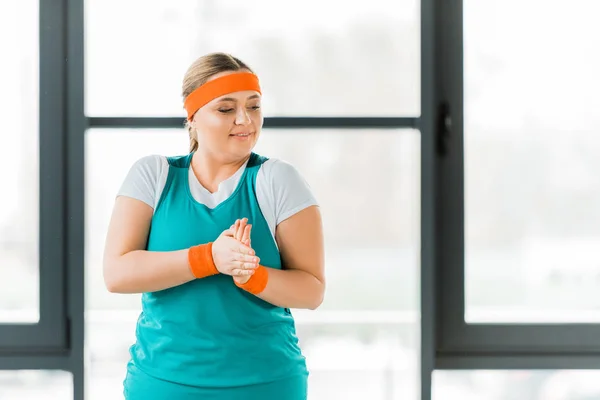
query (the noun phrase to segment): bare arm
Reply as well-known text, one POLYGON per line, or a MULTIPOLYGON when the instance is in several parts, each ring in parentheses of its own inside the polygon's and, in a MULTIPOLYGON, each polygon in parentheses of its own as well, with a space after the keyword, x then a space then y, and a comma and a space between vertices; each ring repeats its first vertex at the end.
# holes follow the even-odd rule
POLYGON ((149 251, 145 250, 153 213, 152 208, 143 202, 129 197, 119 196, 116 200, 106 240, 103 266, 105 283, 109 291, 116 293, 140 293, 158 291, 181 285, 192 280, 220 273, 240 277, 249 276, 257 266, 260 261, 252 249, 236 240, 231 230, 225 230, 213 243, 196 245, 189 249, 163 252, 149 251))
POLYGON ((129 197, 119 196, 116 200, 108 230, 105 247, 103 265, 104 278, 107 289, 114 293, 139 293, 157 291, 180 285, 195 279, 188 262, 188 249, 168 252, 153 252, 145 250, 153 211, 151 207, 143 202, 129 197))
POLYGON ((276 240, 279 247, 284 269, 283 270, 268 268, 269 277, 266 288, 257 296, 270 303, 281 307, 290 308, 315 309, 319 307, 323 301, 325 289, 324 258, 324 249, 321 214, 318 206, 311 206, 292 216, 278 225, 276 231, 276 240))

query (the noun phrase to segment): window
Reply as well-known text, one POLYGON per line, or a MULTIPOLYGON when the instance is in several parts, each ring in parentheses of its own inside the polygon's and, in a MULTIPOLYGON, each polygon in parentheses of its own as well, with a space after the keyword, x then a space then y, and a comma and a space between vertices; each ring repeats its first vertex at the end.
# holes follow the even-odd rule
POLYGON ((163 1, 70 0, 66 2, 14 1, 0 4, 0 45, 7 62, 0 64, 0 114, 3 118, 0 148, 11 148, 0 161, 6 192, 0 208, 0 367, 25 369, 0 373, 0 397, 37 398, 51 395, 82 398, 84 359, 88 400, 122 397, 122 381, 140 307, 139 295, 112 295, 105 290, 100 268, 104 238, 116 192, 133 161, 147 154, 181 154, 188 149, 180 89, 185 69, 199 55, 214 51, 232 52, 260 74, 268 127, 255 151, 292 162, 309 181, 324 210, 329 286, 325 303, 315 313, 294 309, 300 340, 311 370, 310 399, 413 399, 434 400, 586 400, 599 397, 597 371, 582 370, 597 368, 600 313, 597 295, 600 234, 598 159, 600 122, 598 114, 600 28, 592 23, 600 8, 596 0, 542 1, 377 0, 350 7, 341 1, 289 3, 270 1, 253 3, 182 0, 170 5, 163 1), (85 190, 85 342, 82 336, 81 201, 85 190), (80 186, 81 168, 85 167, 85 189, 80 186), (380 129, 357 129, 356 122, 380 129), (377 272, 365 277, 364 264, 377 272), (439 115, 446 101, 450 115, 439 115), (72 373, 48 371, 68 367, 72 373), (43 350, 31 357, 30 347, 43 350), (449 121, 446 138, 441 125, 449 121))
POLYGON ((521 2, 468 1, 464 3, 465 178, 465 202, 466 238, 465 271, 466 277, 465 320, 470 323, 493 322, 526 323, 600 323, 598 287, 600 280, 600 180, 599 174, 600 130, 597 95, 600 85, 596 72, 600 69, 599 28, 594 17, 600 10, 600 4, 593 1, 545 2, 541 1, 521 2), (557 30, 556 20, 561 20, 561 28, 557 30))
POLYGON ((477 399, 496 400, 588 400, 600 398, 600 389, 597 383, 600 376, 600 372, 583 370, 520 370, 508 371, 504 370, 456 371, 434 371, 433 400, 477 399))
POLYGON ((14 371, 0 371, 0 398, 5 399, 34 400, 42 399, 49 400, 73 400, 73 382, 72 375, 68 372, 55 370, 51 371, 39 370, 16 370, 14 371))
MULTIPOLYGON (((64 232, 66 200, 62 160, 63 140, 62 121, 62 87, 55 73, 64 59, 56 50, 62 42, 56 40, 61 31, 48 28, 54 26, 52 18, 61 13, 59 8, 31 0, 3 2, 0 6, 0 46, 5 57, 0 65, 0 116, 3 122, 0 132, 0 148, 4 150, 0 162, 3 180, 3 188, 0 200, 0 366, 5 360, 1 357, 4 352, 17 357, 23 349, 35 348, 48 355, 57 350, 65 350, 67 343, 66 330, 67 326, 64 276, 66 239, 64 232), (48 31, 40 34, 40 24, 48 31), (56 12, 50 16, 42 10, 56 12)), ((24 360, 12 360, 27 369, 43 364, 47 369, 55 366, 36 362, 42 359, 28 355, 24 360)))
POLYGON ((443 24, 443 64, 448 66, 439 73, 449 84, 440 96, 449 102, 452 121, 450 151, 441 157, 439 209, 439 280, 441 284, 438 322, 443 333, 439 341, 438 362, 443 368, 589 368, 594 365, 590 358, 597 354, 597 339, 600 334, 595 285, 596 242, 600 235, 596 222, 599 214, 595 157, 590 154, 599 144, 594 133, 600 125, 593 106, 595 94, 600 87, 594 73, 600 63, 596 49, 597 29, 590 19, 599 8, 593 1, 548 4, 540 1, 524 4, 512 2, 469 2, 447 6, 448 18, 458 23, 443 24), (553 23, 559 15, 563 29, 557 29, 553 23))
POLYGON ((3 121, 0 136, 0 149, 7 149, 0 158, 0 170, 4 171, 0 204, 0 323, 36 323, 39 319, 39 174, 38 130, 39 118, 38 95, 39 90, 38 67, 38 9, 35 0, 6 2, 0 5, 0 48, 5 56, 0 64, 0 117, 3 121), (19 41, 14 40, 15 35, 19 37, 19 41))
MULTIPOLYGON (((419 236, 420 138, 418 132, 410 130, 380 131, 307 130, 297 131, 264 130, 255 152, 291 162, 310 184, 323 210, 327 252, 328 293, 324 304, 316 311, 293 310, 302 347, 311 371, 310 399, 329 399, 335 395, 348 399, 416 398, 419 390, 419 236)), ((130 167, 138 158, 150 154, 178 155, 188 152, 187 132, 180 130, 112 130, 90 129, 86 135, 86 290, 87 294, 86 329, 88 351, 91 358, 90 395, 100 399, 118 396, 122 388, 129 347, 134 341, 135 324, 140 308, 139 295, 111 295, 104 288, 101 269, 101 258, 106 230, 116 193, 130 167)))
POLYGON ((86 0, 86 114, 90 116, 183 116, 180 88, 185 71, 190 63, 202 54, 215 51, 231 52, 249 64, 260 77, 264 92, 263 107, 267 116, 379 116, 418 115, 420 107, 419 40, 420 35, 419 0, 379 0, 355 4, 351 7, 341 0, 332 1, 282 2, 274 0, 255 2, 224 2, 201 0, 188 0, 171 3, 160 1, 146 1, 86 0))

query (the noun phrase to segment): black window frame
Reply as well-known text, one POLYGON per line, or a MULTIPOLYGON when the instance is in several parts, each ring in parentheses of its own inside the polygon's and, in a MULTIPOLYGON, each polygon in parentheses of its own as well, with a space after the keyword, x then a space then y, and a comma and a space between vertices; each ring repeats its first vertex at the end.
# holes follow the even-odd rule
MULTIPOLYGON (((421 115, 404 117, 278 117, 265 119, 265 129, 310 129, 325 128, 348 129, 417 129, 421 136, 421 327, 421 400, 431 400, 432 372, 441 369, 563 369, 596 368, 600 346, 594 342, 600 332, 600 324, 465 324, 464 217, 463 91, 463 2, 459 0, 421 0, 421 115)), ((0 369, 60 369, 73 373, 74 400, 84 399, 84 223, 85 134, 89 128, 182 128, 182 118, 86 117, 84 109, 84 0, 39 0, 40 11, 40 323, 30 325, 0 324, 0 369)))
POLYGON ((39 321, 35 323, 19 323, 7 321, 0 324, 0 368, 13 369, 45 364, 45 359, 37 358, 40 353, 59 361, 57 365, 62 365, 66 362, 62 360, 69 347, 69 322, 66 291, 67 251, 69 210, 67 201, 69 197, 64 160, 66 156, 65 146, 67 142, 64 107, 66 95, 63 90, 65 86, 64 65, 64 32, 61 27, 64 23, 64 16, 60 7, 56 7, 57 0, 39 1, 39 177, 39 244, 38 248, 39 288, 39 321))
POLYGON ((435 74, 438 88, 436 105, 441 108, 447 107, 448 115, 438 114, 438 141, 445 149, 438 157, 437 166, 436 194, 437 225, 436 238, 438 301, 437 323, 439 334, 437 342, 436 368, 443 369, 584 369, 597 368, 600 352, 600 324, 582 323, 484 323, 470 324, 465 322, 465 222, 464 133, 463 0, 436 0, 435 15, 435 28, 438 32, 435 64, 438 68, 435 74), (451 121, 447 130, 443 120, 451 121))

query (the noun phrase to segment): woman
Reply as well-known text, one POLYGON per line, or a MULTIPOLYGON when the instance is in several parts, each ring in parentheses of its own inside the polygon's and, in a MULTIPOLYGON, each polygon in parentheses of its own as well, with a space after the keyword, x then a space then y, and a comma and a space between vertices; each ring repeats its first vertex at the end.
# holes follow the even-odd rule
POLYGON ((252 152, 262 129, 261 92, 257 76, 239 59, 223 53, 213 53, 200 58, 189 67, 183 82, 183 95, 190 138, 190 154, 176 157, 148 156, 137 161, 129 172, 117 196, 107 236, 104 260, 104 278, 108 290, 115 293, 142 293, 142 311, 137 323, 135 344, 131 346, 123 392, 127 399, 297 400, 306 398, 308 370, 298 343, 290 308, 316 309, 322 303, 325 287, 322 224, 318 206, 307 184, 289 163, 260 156, 252 152))

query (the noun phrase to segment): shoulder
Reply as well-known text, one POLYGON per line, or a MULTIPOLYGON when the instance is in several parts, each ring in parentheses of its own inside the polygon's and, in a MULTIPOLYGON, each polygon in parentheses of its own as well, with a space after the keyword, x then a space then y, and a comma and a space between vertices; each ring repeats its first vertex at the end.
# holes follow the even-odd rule
POLYGON ((153 185, 164 172, 168 170, 167 156, 158 155, 154 154, 141 157, 134 161, 134 162, 131 166, 126 178, 129 183, 143 182, 147 184, 151 183, 153 185))
POLYGON ((261 174, 257 178, 257 186, 268 198, 275 215, 276 225, 298 212, 307 207, 318 204, 310 186, 295 166, 288 162, 280 159, 271 158, 264 162, 261 168, 261 174))
POLYGON ((164 180, 164 176, 168 173, 168 164, 166 156, 158 155, 149 155, 137 159, 132 165, 119 190, 118 195, 131 197, 142 201, 153 207, 155 206, 156 193, 159 185, 164 180))
POLYGON ((150 155, 144 156, 135 161, 130 169, 153 174, 161 170, 168 164, 168 157, 161 155, 154 154, 150 155))
POLYGON ((269 158, 263 163, 261 168, 267 181, 271 184, 276 185, 290 185, 296 184, 298 180, 305 182, 304 178, 295 166, 288 162, 277 158, 269 158))

